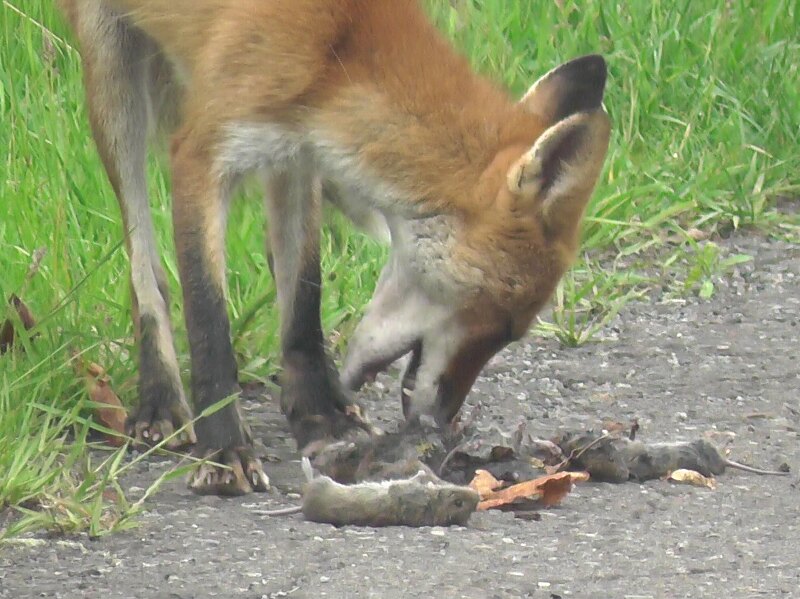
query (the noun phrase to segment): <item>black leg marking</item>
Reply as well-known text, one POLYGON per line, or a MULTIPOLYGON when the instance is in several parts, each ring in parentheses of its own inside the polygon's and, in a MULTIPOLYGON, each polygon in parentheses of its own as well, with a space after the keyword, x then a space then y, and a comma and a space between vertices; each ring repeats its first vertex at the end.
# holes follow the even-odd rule
MULTIPOLYGON (((239 392, 237 370, 230 335, 230 327, 223 292, 213 284, 209 271, 198 258, 203 255, 203 251, 198 248, 193 251, 185 251, 186 280, 183 286, 187 327, 192 365, 191 387, 193 400, 198 414, 216 402, 239 392)), ((234 403, 197 422, 198 441, 204 448, 221 448, 243 445, 250 441, 242 429, 234 403)))
POLYGON ((320 311, 322 290, 319 251, 315 249, 312 255, 308 257, 302 270, 298 275, 293 304, 293 313, 288 327, 285 327, 282 342, 282 348, 285 355, 294 352, 314 354, 324 354, 324 342, 320 311))
MULTIPOLYGON (((139 320, 140 333, 139 346, 139 381, 138 386, 140 401, 137 411, 132 415, 128 425, 129 433, 139 440, 149 443, 158 443, 191 420, 191 411, 184 398, 181 382, 164 362, 158 344, 158 325, 154 316, 142 315, 139 320)), ((195 439, 193 428, 189 426, 185 431, 167 444, 170 449, 194 443, 195 439)))
MULTIPOLYGON (((191 244, 180 251, 186 318, 192 365, 192 394, 198 414, 216 402, 239 392, 236 364, 230 337, 230 328, 223 291, 211 276, 211 271, 201 258, 205 254, 201 245, 191 244)), ((268 490, 269 482, 253 450, 251 433, 239 414, 238 399, 199 421, 196 425, 198 443, 196 455, 223 464, 226 469, 205 463, 193 473, 189 481, 190 488, 198 494, 239 495, 255 491, 268 490)))
POLYGON ((362 411, 340 384, 335 366, 325 351, 320 312, 321 284, 319 256, 315 251, 298 277, 290 323, 285 327, 282 341, 281 408, 288 419, 294 436, 300 449, 314 441, 330 437, 338 437, 357 426, 370 430, 362 411))

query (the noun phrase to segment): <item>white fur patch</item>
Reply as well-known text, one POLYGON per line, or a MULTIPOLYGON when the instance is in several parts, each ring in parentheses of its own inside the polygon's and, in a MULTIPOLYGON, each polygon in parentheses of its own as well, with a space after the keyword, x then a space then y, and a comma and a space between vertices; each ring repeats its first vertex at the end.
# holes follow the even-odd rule
POLYGON ((237 123, 227 127, 217 155, 216 168, 221 176, 239 175, 254 170, 268 171, 292 168, 300 152, 308 152, 312 162, 311 170, 334 183, 339 190, 334 203, 356 225, 380 241, 389 241, 390 235, 385 213, 409 212, 411 204, 405 196, 368 172, 366 166, 359 163, 358 157, 332 142, 321 132, 311 131, 304 135, 277 124, 251 123, 237 123))
POLYGON ((349 197, 351 202, 363 203, 388 215, 392 214, 409 217, 416 214, 416 208, 407 195, 378 178, 356 153, 335 142, 319 131, 312 131, 310 137, 317 161, 325 177, 338 183, 349 197))
POLYGON ((304 144, 301 136, 280 125, 270 124, 237 123, 227 126, 225 133, 225 137, 220 146, 217 156, 217 168, 221 175, 229 175, 242 174, 254 170, 279 168, 288 164, 298 155, 304 144))

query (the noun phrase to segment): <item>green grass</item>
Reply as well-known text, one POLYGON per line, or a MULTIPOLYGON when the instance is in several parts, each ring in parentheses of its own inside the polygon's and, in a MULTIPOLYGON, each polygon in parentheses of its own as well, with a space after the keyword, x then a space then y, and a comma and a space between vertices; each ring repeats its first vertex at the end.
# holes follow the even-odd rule
MULTIPOLYGON (((699 0, 611 3, 601 0, 563 1, 429 0, 435 18, 478 68, 520 94, 545 70, 580 53, 602 52, 611 68, 605 102, 615 125, 607 165, 585 220, 583 258, 558 289, 553 320, 540 330, 555 334, 568 346, 586 342, 627 300, 645 291, 651 280, 630 267, 661 255, 663 265, 678 272, 676 292, 712 295, 714 277, 733 263, 707 242, 694 242, 686 232, 694 227, 708 234, 748 226, 798 240, 799 223, 771 209, 776 196, 798 196, 800 164, 800 10, 797 0, 699 0), (607 258, 624 257, 625 269, 607 258)), ((116 203, 100 164, 87 126, 78 57, 70 34, 48 0, 3 0, 0 10, 0 145, 8 150, 0 156, 0 297, 19 294, 39 319, 34 342, 23 337, 20 350, 0 357, 0 505, 24 511, 24 519, 4 534, 16 534, 28 526, 101 533, 128 523, 133 507, 118 490, 110 500, 102 491, 112 487, 121 467, 117 453, 97 464, 89 463, 85 449, 91 424, 85 391, 69 362, 69 349, 77 349, 107 369, 117 392, 128 404, 134 400, 134 366, 126 267, 116 203), (48 249, 40 264, 29 273, 34 251, 48 249)), ((273 285, 266 268, 261 203, 253 192, 233 207, 229 236, 231 317, 242 377, 266 378, 276 366, 277 327, 273 285)), ((324 322, 339 347, 368 299, 386 252, 334 218, 324 237, 324 322)), ((179 298, 166 179, 153 159, 151 185, 156 224, 174 298, 179 298)), ((186 372, 186 344, 182 326, 177 327, 178 351, 186 372)), ((182 323, 178 303, 172 306, 176 323, 182 323)))

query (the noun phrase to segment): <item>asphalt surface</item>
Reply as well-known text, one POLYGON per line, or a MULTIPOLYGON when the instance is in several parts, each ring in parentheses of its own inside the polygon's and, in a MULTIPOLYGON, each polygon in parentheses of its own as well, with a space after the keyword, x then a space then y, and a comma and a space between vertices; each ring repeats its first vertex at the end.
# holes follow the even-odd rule
MULTIPOLYGON (((506 512, 476 513, 466 528, 339 528, 306 522, 301 516, 267 517, 260 512, 298 502, 301 473, 289 434, 274 400, 244 402, 254 430, 278 461, 266 465, 275 489, 272 493, 231 499, 193 496, 180 481, 171 484, 149 503, 137 529, 96 540, 87 537, 53 538, 34 533, 0 548, 0 597, 174 597, 377 597, 696 598, 800 597, 800 360, 800 246, 750 237, 727 242, 727 251, 748 253, 755 258, 717 282, 717 291, 710 300, 657 298, 628 305, 595 342, 576 349, 563 348, 554 340, 531 337, 507 349, 485 369, 467 403, 483 403, 482 417, 510 428, 523 417, 531 430, 546 439, 560 428, 595 428, 605 419, 625 422, 638 417, 643 441, 692 440, 714 431, 719 439, 732 438, 732 459, 772 469, 786 462, 793 472, 788 477, 763 477, 731 470, 720 476, 714 490, 656 480, 643 484, 579 484, 559 507, 542 511, 540 521, 523 521, 506 512)), ((396 378, 384 377, 362 395, 374 420, 388 429, 401 418, 396 378)), ((136 471, 124 484, 134 497, 172 462, 156 459, 136 471)))

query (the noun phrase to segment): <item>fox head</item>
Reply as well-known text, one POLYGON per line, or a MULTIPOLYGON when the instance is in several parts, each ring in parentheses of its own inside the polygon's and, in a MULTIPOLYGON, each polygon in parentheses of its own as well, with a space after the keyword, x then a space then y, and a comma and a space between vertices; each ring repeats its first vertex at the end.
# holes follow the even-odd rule
POLYGON ((602 105, 607 70, 603 57, 591 55, 565 63, 540 78, 519 101, 519 108, 541 123, 541 133, 531 146, 511 146, 500 150, 479 178, 471 200, 457 211, 428 214, 415 217, 386 215, 393 243, 390 258, 381 275, 373 297, 349 347, 342 375, 344 384, 354 390, 401 356, 412 354, 402 380, 402 398, 405 415, 429 414, 443 425, 454 419, 478 374, 490 358, 509 343, 523 336, 577 253, 581 218, 603 166, 610 135, 610 121, 602 105))

